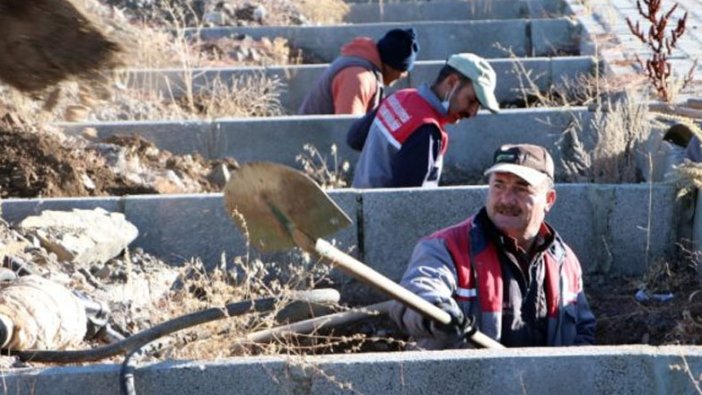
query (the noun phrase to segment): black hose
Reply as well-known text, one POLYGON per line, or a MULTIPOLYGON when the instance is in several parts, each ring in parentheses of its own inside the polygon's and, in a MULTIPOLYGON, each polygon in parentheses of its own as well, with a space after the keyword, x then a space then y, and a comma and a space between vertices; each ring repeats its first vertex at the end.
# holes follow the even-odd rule
POLYGON ((135 365, 132 362, 132 357, 139 353, 143 348, 137 348, 127 354, 121 366, 120 373, 120 391, 122 395, 136 395, 136 392, 134 376, 134 372, 136 369, 135 365))
POLYGON ((245 301, 229 304, 221 308, 211 308, 175 318, 138 333, 123 340, 109 345, 87 350, 48 351, 38 350, 16 351, 10 350, 10 354, 18 356, 20 360, 25 361, 56 363, 70 363, 96 361, 116 355, 129 353, 161 337, 180 330, 216 320, 245 314, 251 312, 263 312, 272 310, 280 298, 270 297, 249 301, 245 301))

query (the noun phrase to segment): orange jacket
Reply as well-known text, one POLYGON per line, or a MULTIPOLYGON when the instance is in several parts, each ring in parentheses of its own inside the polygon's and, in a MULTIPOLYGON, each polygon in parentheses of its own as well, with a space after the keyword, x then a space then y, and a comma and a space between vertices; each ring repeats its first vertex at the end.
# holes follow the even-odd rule
MULTIPOLYGON (((374 72, 363 67, 351 66, 343 69, 337 73, 332 82, 332 95, 334 103, 335 114, 348 114, 361 115, 373 109, 374 100, 379 84, 374 72)), ((374 64, 382 70, 382 64, 376 44, 370 37, 358 37, 342 47, 340 55, 359 57, 367 60, 374 64)))

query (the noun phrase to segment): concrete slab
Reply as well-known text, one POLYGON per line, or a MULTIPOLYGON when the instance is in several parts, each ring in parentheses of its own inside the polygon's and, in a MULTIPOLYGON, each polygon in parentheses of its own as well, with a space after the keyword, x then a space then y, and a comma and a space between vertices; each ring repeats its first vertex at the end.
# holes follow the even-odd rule
POLYGON ((401 22, 420 21, 444 21, 498 19, 513 19, 524 18, 529 15, 526 2, 510 0, 479 0, 477 1, 444 1, 439 5, 434 2, 394 3, 385 2, 379 3, 352 4, 344 18, 345 23, 365 23, 401 22))
MULTIPOLYGON (((326 68, 327 64, 318 65, 306 65, 230 68, 208 68, 188 70, 169 69, 157 70, 134 70, 126 72, 128 84, 135 89, 145 89, 169 96, 182 97, 190 86, 196 92, 208 91, 214 83, 230 84, 239 79, 262 76, 279 81, 281 85, 280 104, 291 114, 296 114, 306 95, 326 68)), ((490 62, 498 76, 495 94, 500 103, 511 103, 523 100, 523 94, 519 84, 528 84, 524 75, 529 75, 535 85, 542 91, 567 78, 573 79, 580 75, 591 75, 597 64, 594 58, 588 56, 578 57, 506 59, 491 59, 490 62)), ((418 61, 408 77, 398 82, 387 90, 388 92, 409 87, 416 87, 423 83, 432 83, 445 63, 445 59, 440 61, 418 61)))
POLYGON ((494 150, 504 144, 528 143, 541 145, 548 148, 556 165, 556 177, 558 181, 565 172, 561 162, 562 154, 557 145, 563 132, 574 119, 578 119, 583 127, 582 137, 588 149, 593 147, 588 142, 594 133, 589 122, 594 114, 582 108, 574 108, 570 110, 556 110, 548 108, 530 108, 504 111, 499 114, 482 113, 477 117, 465 120, 458 124, 447 127, 450 138, 450 144, 444 162, 446 171, 442 176, 443 182, 451 183, 455 174, 480 178, 484 169, 491 163, 494 150))
MULTIPOLYGON (((327 26, 252 27, 208 28, 198 30, 187 30, 185 34, 198 35, 206 40, 247 35, 257 39, 264 37, 283 37, 288 39, 291 45, 302 50, 323 62, 329 62, 337 56, 342 45, 359 36, 366 36, 378 39, 391 29, 412 27, 416 29, 421 49, 417 60, 443 60, 453 53, 470 51, 487 58, 504 57, 504 52, 494 45, 498 43, 504 47, 512 48, 516 56, 547 56, 554 53, 554 49, 546 45, 539 45, 532 50, 527 42, 531 40, 530 31, 531 20, 511 20, 427 22, 366 24, 327 26), (441 40, 432 39, 440 36, 441 40)), ((572 23, 565 19, 541 19, 534 30, 538 33, 536 43, 542 43, 542 37, 549 37, 548 43, 555 45, 565 42, 568 46, 563 50, 571 54, 571 40, 574 35, 572 23)))
POLYGON ((332 144, 337 146, 339 158, 350 161, 352 168, 358 157, 359 153, 351 149, 345 142, 346 132, 356 118, 351 116, 325 116, 313 117, 293 116, 293 117, 226 120, 218 120, 212 133, 213 149, 210 153, 210 157, 214 158, 226 156, 232 156, 241 162, 245 162, 257 160, 268 160, 300 168, 300 164, 295 157, 305 152, 304 145, 311 144, 317 148, 321 154, 329 158, 328 163, 332 163, 330 152, 332 144))
POLYGON ((179 265, 194 257, 200 257, 210 268, 219 263, 223 252, 228 257, 245 254, 245 241, 225 210, 221 194, 204 194, 200 195, 177 195, 163 196, 157 195, 129 196, 125 198, 125 218, 134 224, 140 231, 139 237, 132 244, 175 265, 179 265))
MULTIPOLYGON (((226 211, 221 194, 203 194, 201 195, 182 195, 162 196, 158 195, 140 196, 130 196, 125 198, 125 217, 140 230, 139 236, 131 246, 143 249, 174 265, 179 265, 193 257, 200 258, 209 270, 222 263, 223 253, 230 264, 235 256, 248 256, 252 259, 259 258, 265 262, 299 262, 300 257, 293 254, 261 254, 248 246, 243 236, 235 226, 226 211)), ((335 240, 340 249, 353 252, 357 243, 357 230, 355 226, 350 226, 337 234, 329 236, 329 240, 335 240)), ((358 204, 355 193, 330 193, 331 198, 355 221, 358 204)))
MULTIPOLYGON (((283 356, 236 358, 216 361, 168 361, 141 367, 135 371, 136 390, 140 395, 161 394, 214 394, 225 393, 252 394, 371 394, 380 393, 389 395, 434 393, 463 394, 468 387, 471 392, 496 395, 520 393, 562 393, 566 387, 569 394, 673 394, 694 393, 698 390, 690 376, 696 377, 702 369, 702 351, 701 347, 681 346, 654 347, 646 346, 541 348, 530 349, 437 351, 325 355, 321 356, 283 356)), ((85 395, 119 393, 119 364, 76 367, 57 367, 11 370, 4 373, 2 386, 6 393, 34 393, 47 395, 73 393, 77 387, 85 395)))
POLYGON ((94 197, 82 198, 68 197, 70 198, 24 199, 16 199, 16 198, 0 200, 0 215, 3 219, 12 224, 16 223, 29 216, 38 215, 44 210, 67 211, 78 209, 91 210, 97 208, 101 208, 109 212, 119 212, 124 213, 124 197, 94 197))

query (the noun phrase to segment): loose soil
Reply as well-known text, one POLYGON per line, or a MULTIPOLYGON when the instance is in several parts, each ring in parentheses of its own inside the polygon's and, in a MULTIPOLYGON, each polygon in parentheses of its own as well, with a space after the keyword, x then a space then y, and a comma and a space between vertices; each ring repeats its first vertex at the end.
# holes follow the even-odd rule
POLYGON ((210 176, 215 168, 223 166, 231 171, 238 166, 234 160, 207 161, 198 155, 174 155, 167 151, 157 149, 154 144, 138 136, 115 136, 97 144, 78 138, 66 138, 59 133, 33 131, 21 126, 0 125, 0 197, 5 198, 63 197, 121 195, 191 192, 218 192, 223 185, 212 181, 210 176), (129 171, 138 166, 140 173, 136 175, 129 171), (117 152, 117 159, 106 157, 117 152), (124 166, 125 161, 134 165, 124 166))
POLYGON ((38 91, 69 76, 84 76, 115 64, 116 56, 120 51, 119 46, 108 38, 76 8, 68 0, 37 0, 28 2, 24 1, 3 1, 0 5, 0 51, 0 79, 18 89, 25 91, 38 91))

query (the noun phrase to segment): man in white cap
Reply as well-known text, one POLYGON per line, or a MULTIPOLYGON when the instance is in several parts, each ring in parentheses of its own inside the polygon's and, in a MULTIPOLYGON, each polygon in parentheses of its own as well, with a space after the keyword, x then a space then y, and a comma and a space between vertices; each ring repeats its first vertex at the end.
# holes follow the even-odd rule
POLYGON ((469 345, 466 338, 470 326, 509 347, 586 345, 594 344, 595 318, 590 309, 583 288, 581 267, 576 256, 544 218, 555 202, 556 194, 553 185, 554 164, 549 153, 541 146, 523 144, 502 146, 495 153, 493 166, 484 173, 489 177, 489 189, 485 206, 465 221, 439 231, 423 239, 416 245, 401 285, 451 314, 452 323, 445 325, 434 322, 396 302, 390 312, 394 321, 415 340, 420 348, 429 349, 462 348, 469 345))
POLYGON ((417 89, 406 89, 398 91, 385 99, 375 112, 371 112, 353 125, 347 136, 347 141, 351 147, 362 151, 354 172, 353 187, 360 188, 438 186, 444 155, 448 147, 448 136, 443 126, 477 115, 480 106, 494 113, 499 112, 499 106, 494 94, 496 83, 496 73, 485 59, 470 53, 453 54, 439 73, 433 85, 424 84, 417 89))

